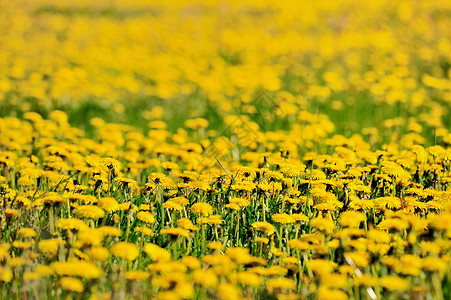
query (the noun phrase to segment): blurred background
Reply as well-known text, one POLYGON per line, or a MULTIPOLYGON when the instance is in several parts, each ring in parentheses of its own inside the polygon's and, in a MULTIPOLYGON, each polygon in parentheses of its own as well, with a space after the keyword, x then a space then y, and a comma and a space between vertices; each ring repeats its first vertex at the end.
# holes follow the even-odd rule
POLYGON ((212 128, 225 128, 229 116, 246 115, 256 128, 266 125, 265 131, 292 130, 293 126, 315 124, 314 131, 303 129, 304 139, 324 138, 334 133, 349 136, 358 133, 378 144, 398 139, 403 133, 405 146, 416 143, 434 144, 438 140, 446 145, 451 142, 449 105, 451 101, 451 2, 446 0, 430 1, 394 1, 384 0, 368 1, 213 1, 209 0, 179 1, 103 0, 95 1, 39 0, 0 1, 0 116, 19 116, 28 111, 35 111, 45 116, 50 110, 59 109, 68 113, 70 122, 91 132, 90 118, 100 117, 109 122, 126 123, 146 129, 152 121, 163 120, 171 132, 185 125, 186 119, 205 118, 212 128))

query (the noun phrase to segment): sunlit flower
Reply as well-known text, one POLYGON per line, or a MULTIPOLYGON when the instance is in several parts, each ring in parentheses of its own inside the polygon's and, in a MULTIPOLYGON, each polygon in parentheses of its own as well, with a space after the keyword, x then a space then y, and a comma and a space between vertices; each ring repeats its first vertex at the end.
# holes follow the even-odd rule
POLYGON ((94 264, 90 262, 84 261, 80 261, 72 260, 74 261, 62 262, 56 262, 52 264, 52 267, 57 274, 63 276, 79 276, 87 279, 100 278, 102 275, 102 270, 94 264))
POLYGON ((47 255, 54 255, 58 252, 59 246, 60 245, 64 245, 66 242, 63 240, 59 238, 55 239, 52 239, 42 240, 38 243, 38 247, 41 251, 47 255))
POLYGON ((191 206, 191 210, 194 214, 198 215, 207 216, 213 213, 213 209, 211 205, 207 203, 196 203, 191 206))
POLYGON ((91 205, 81 205, 83 206, 78 206, 75 211, 75 213, 78 217, 85 218, 89 218, 95 220, 102 218, 106 215, 105 214, 104 210, 97 206, 91 205))
POLYGON ((380 286, 388 290, 393 291, 401 291, 407 289, 409 285, 407 281, 404 279, 397 276, 387 275, 387 276, 380 277, 378 281, 380 286))
POLYGON ((150 274, 148 272, 142 271, 129 271, 125 273, 125 277, 127 280, 136 281, 141 281, 146 279, 149 278, 150 274))
POLYGON ((111 253, 116 256, 130 261, 134 261, 138 256, 139 255, 139 251, 138 247, 134 244, 126 242, 119 242, 112 246, 111 249, 111 253))
POLYGON ((213 242, 209 242, 207 245, 208 248, 213 250, 217 250, 218 251, 223 249, 223 247, 222 243, 215 241, 213 242))
POLYGON ((166 235, 181 236, 185 237, 189 237, 189 230, 181 228, 167 228, 165 229, 161 229, 160 234, 166 235))
POLYGON ((216 274, 212 271, 207 269, 208 270, 198 270, 194 271, 193 275, 193 279, 195 283, 207 288, 212 288, 216 287, 218 283, 218 279, 216 274))
POLYGON ((324 231, 328 233, 331 233, 336 228, 335 224, 332 220, 318 217, 310 220, 310 226, 320 231, 324 231))
POLYGON ((115 211, 119 209, 119 205, 118 203, 114 198, 110 197, 102 197, 104 198, 100 198, 98 202, 100 207, 102 208, 107 212, 111 212, 115 211))
POLYGON ((117 237, 121 235, 122 233, 120 229, 110 226, 101 226, 96 229, 102 233, 102 234, 106 236, 110 236, 117 237))
POLYGON ((272 216, 272 220, 277 223, 286 224, 290 224, 295 222, 296 220, 291 215, 284 213, 277 213, 272 216))
POLYGON ((150 258, 154 261, 160 262, 162 261, 166 261, 170 260, 171 256, 170 252, 154 244, 149 243, 144 245, 144 250, 150 258))
POLYGON ((60 283, 62 288, 69 291, 79 292, 80 293, 84 291, 83 283, 78 279, 70 277, 63 277, 62 279, 61 277, 60 283))
POLYGON ((190 230, 194 230, 195 231, 200 229, 192 223, 191 220, 190 220, 186 218, 182 218, 176 221, 177 226, 182 228, 190 230))
POLYGON ((267 222, 254 222, 253 224, 252 222, 252 227, 258 230, 262 231, 266 234, 270 235, 270 234, 274 233, 275 229, 273 225, 267 222))
POLYGON ((103 261, 107 259, 110 255, 110 254, 107 248, 103 247, 91 247, 88 252, 90 257, 94 260, 98 260, 103 261))
POLYGON ((137 216, 138 219, 144 222, 151 224, 155 223, 155 219, 154 215, 149 212, 143 211, 139 211, 141 212, 138 212, 136 216, 137 216))
POLYGON ((64 219, 66 218, 60 218, 57 223, 57 226, 62 229, 67 230, 80 230, 87 229, 88 227, 88 225, 81 220, 79 219, 74 218, 70 218, 64 219))
POLYGON ((183 210, 183 206, 181 204, 174 202, 170 200, 167 201, 163 203, 163 207, 170 210, 182 211, 183 210))
POLYGON ((345 227, 349 227, 358 228, 361 222, 365 221, 366 220, 366 216, 362 213, 357 211, 346 211, 340 214, 339 222, 341 226, 345 227))
POLYGON ((294 281, 290 279, 286 278, 272 278, 274 279, 269 279, 266 283, 266 289, 271 293, 275 293, 280 290, 291 290, 295 289, 296 285, 294 281))
POLYGON ((17 231, 17 235, 22 237, 25 238, 31 238, 36 237, 36 231, 34 229, 30 228, 21 228, 17 231))

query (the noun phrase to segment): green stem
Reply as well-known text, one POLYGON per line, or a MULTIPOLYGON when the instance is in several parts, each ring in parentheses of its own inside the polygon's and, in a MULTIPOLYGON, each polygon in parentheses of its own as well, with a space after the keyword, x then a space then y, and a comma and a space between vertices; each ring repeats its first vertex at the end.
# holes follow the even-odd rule
POLYGON ((53 237, 54 233, 54 222, 53 220, 54 216, 54 212, 53 205, 50 205, 49 216, 49 221, 50 233, 53 237))
POLYGON ((130 214, 127 214, 127 221, 126 236, 126 240, 124 241, 128 242, 129 238, 130 230, 130 214))
POLYGON ((202 229, 202 240, 201 251, 203 252, 205 248, 206 237, 205 234, 205 224, 203 224, 201 225, 202 229))
POLYGON ((236 232, 236 245, 239 246, 239 228, 240 218, 240 214, 241 213, 237 212, 237 217, 236 232))

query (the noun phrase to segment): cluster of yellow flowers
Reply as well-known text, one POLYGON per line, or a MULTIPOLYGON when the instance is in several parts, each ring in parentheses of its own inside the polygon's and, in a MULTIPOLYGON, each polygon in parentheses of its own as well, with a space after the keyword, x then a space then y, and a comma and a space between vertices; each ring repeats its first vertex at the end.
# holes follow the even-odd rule
POLYGON ((451 1, 309 1, 179 1, 117 0, 113 1, 19 0, 0 3, 0 32, 7 43, 0 42, 0 298, 179 299, 239 299, 244 298, 317 299, 450 298, 451 198, 451 140, 449 105, 451 101, 451 1), (144 120, 145 127, 108 122, 104 116, 89 117, 82 129, 73 126, 72 112, 87 101, 114 111, 117 123, 125 118, 128 106, 144 100, 151 102, 131 117, 144 120), (185 108, 180 120, 172 110, 185 108), (175 129, 171 123, 184 122, 184 126, 175 129), (367 107, 375 110, 369 121, 367 107))
MULTIPOLYGON (((2 223, 1 261, 0 278, 6 285, 18 280, 26 282, 20 290, 37 295, 50 292, 52 284, 59 281, 58 293, 89 292, 94 298, 118 295, 125 292, 138 297, 144 291, 148 297, 170 298, 215 297, 226 299, 268 294, 291 298, 304 297, 314 294, 323 299, 355 297, 370 290, 371 295, 383 296, 389 293, 442 295, 441 285, 449 275, 451 218, 451 150, 438 145, 425 148, 419 144, 404 148, 390 143, 385 150, 372 151, 362 139, 336 138, 334 143, 326 139, 315 144, 316 149, 332 149, 329 154, 303 153, 294 144, 291 151, 275 150, 276 143, 265 152, 241 151, 237 162, 230 156, 204 170, 192 161, 202 162, 207 143, 180 142, 180 133, 151 129, 144 134, 129 126, 97 122, 95 138, 86 138, 83 132, 70 126, 64 111, 51 111, 47 120, 35 113, 26 113, 23 121, 13 117, 0 119, 2 134, 0 158, 2 223), (100 279, 116 283, 111 286, 100 279), (101 134, 108 129, 109 135, 101 134)), ((230 136, 228 142, 238 151, 230 136)))

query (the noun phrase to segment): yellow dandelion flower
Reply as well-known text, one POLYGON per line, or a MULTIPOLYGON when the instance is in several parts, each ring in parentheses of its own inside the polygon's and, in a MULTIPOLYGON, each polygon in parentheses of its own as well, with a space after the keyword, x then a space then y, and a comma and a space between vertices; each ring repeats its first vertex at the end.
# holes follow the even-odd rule
POLYGON ((20 215, 20 212, 19 211, 15 209, 7 208, 8 209, 4 209, 5 216, 11 218, 12 218, 16 217, 20 215))
POLYGON ((251 226, 257 230, 264 232, 264 233, 269 235, 274 233, 275 229, 273 225, 267 222, 253 222, 251 226))
POLYGON ((269 293, 276 293, 281 290, 293 290, 297 287, 294 281, 290 279, 281 277, 279 278, 275 278, 269 279, 266 283, 266 289, 267 289, 269 293))
POLYGON ((414 255, 406 254, 401 256, 400 261, 400 267, 398 271, 400 273, 406 275, 418 276, 421 272, 422 261, 420 257, 414 255))
POLYGON ((57 223, 57 226, 62 229, 67 230, 80 230, 87 229, 88 227, 88 225, 81 220, 76 218, 60 218, 57 223))
POLYGON ((17 241, 17 240, 12 243, 13 248, 20 249, 22 250, 31 248, 34 244, 34 240, 28 241, 17 241))
POLYGON ((237 300, 242 299, 240 291, 235 285, 228 283, 220 283, 218 287, 217 292, 219 299, 224 300, 237 300))
POLYGON ((167 261, 171 259, 171 255, 169 251, 160 247, 157 245, 150 243, 144 245, 144 250, 150 258, 154 261, 160 262, 163 261, 167 261))
POLYGON ((264 279, 259 275, 251 272, 245 271, 236 274, 236 280, 237 280, 239 284, 246 286, 257 287, 263 283, 264 279))
POLYGON ((41 274, 40 274, 36 272, 24 272, 23 277, 24 280, 27 281, 39 280, 42 277, 41 274))
POLYGON ((261 238, 256 238, 255 237, 254 242, 258 243, 267 244, 269 243, 269 239, 268 238, 264 238, 260 237, 261 238))
POLYGON ((60 238, 56 238, 58 239, 52 239, 42 240, 38 243, 38 247, 40 251, 47 255, 56 255, 57 251, 58 253, 59 245, 64 245, 66 242, 60 238))
POLYGON ((117 201, 114 198, 110 197, 102 197, 104 198, 100 198, 98 202, 99 206, 107 212, 111 212, 119 210, 119 205, 117 201))
POLYGON ((379 223, 377 226, 378 229, 387 230, 395 230, 402 231, 408 228, 409 228, 409 223, 405 220, 398 218, 387 218, 379 223))
POLYGON ((181 197, 175 197, 171 199, 170 200, 175 203, 182 205, 187 205, 189 204, 189 200, 187 198, 183 197, 179 196, 181 197))
POLYGON ((54 262, 51 266, 57 275, 64 276, 79 276, 87 279, 100 278, 102 275, 102 270, 93 263, 87 261, 75 260, 64 262, 54 262))
POLYGON ((319 275, 326 274, 330 274, 337 266, 337 264, 331 261, 322 259, 313 259, 306 262, 307 269, 308 269, 319 274, 319 275))
POLYGON ((340 240, 336 239, 334 239, 332 240, 327 242, 326 245, 326 246, 330 248, 337 249, 340 245, 340 240))
POLYGON ((199 269, 201 267, 201 263, 199 259, 193 256, 186 256, 182 258, 181 258, 180 262, 187 266, 189 268, 193 270, 195 269, 199 269))
POLYGON ((162 274, 168 274, 180 272, 181 273, 185 273, 187 270, 187 266, 182 263, 178 261, 161 261, 163 262, 158 262, 154 264, 150 264, 148 265, 148 269, 154 273, 154 272, 158 272, 162 274))
POLYGON ((31 238, 36 237, 36 231, 34 229, 30 228, 21 228, 17 231, 17 235, 23 238, 31 238))
POLYGON ((270 250, 273 255, 277 257, 285 256, 288 255, 279 249, 272 247, 274 248, 270 248, 272 249, 270 250))
POLYGON ((154 234, 152 229, 146 227, 142 227, 136 226, 138 227, 135 227, 134 231, 136 232, 140 232, 145 235, 148 236, 153 236, 153 234, 154 234))
POLYGON ((390 291, 399 291, 406 290, 409 286, 408 282, 404 279, 397 276, 388 275, 380 278, 379 279, 379 285, 384 288, 390 291))
POLYGON ((118 205, 118 210, 120 210, 124 211, 130 209, 131 203, 132 202, 125 202, 118 205))
POLYGON ((36 272, 42 276, 50 276, 54 274, 54 269, 47 265, 38 265, 37 267, 36 265, 35 272, 36 272))
POLYGON ((151 210, 151 206, 148 204, 142 204, 139 206, 139 210, 142 211, 147 211, 151 210))
POLYGON ((125 273, 125 277, 127 280, 134 281, 141 281, 146 279, 149 278, 150 274, 149 272, 141 271, 128 271, 125 273))
POLYGON ((206 217, 207 216, 211 215, 213 212, 213 208, 210 204, 202 202, 200 203, 196 203, 191 206, 191 212, 199 216, 201 215, 206 217))
POLYGON ((238 205, 240 207, 245 207, 250 205, 250 201, 249 200, 245 198, 234 197, 230 199, 230 203, 233 204, 238 205))
POLYGON ((182 211, 183 210, 183 206, 181 204, 174 202, 170 200, 167 201, 163 203, 163 207, 170 210, 182 211))
POLYGON ((188 299, 193 298, 194 294, 194 288, 191 282, 185 281, 180 280, 177 284, 175 288, 175 291, 178 296, 183 299, 188 299))
POLYGON ((14 258, 9 258, 7 263, 8 265, 9 266, 13 268, 21 266, 26 264, 27 262, 24 258, 20 257, 12 257, 14 258))
POLYGON ((142 221, 147 223, 151 224, 155 223, 155 219, 154 215, 149 212, 145 211, 141 211, 137 213, 137 218, 142 221))
POLYGON ((237 211, 241 209, 242 208, 238 205, 234 203, 228 203, 230 204, 226 204, 225 207, 230 209, 234 211, 237 211))
MULTIPOLYGON (((369 275, 364 274, 360 277, 357 276, 353 278, 353 281, 354 285, 360 286, 364 285, 365 286, 376 286, 378 283, 378 279, 369 275)), ((352 268, 352 273, 353 275, 354 271, 352 268)))
POLYGON ((254 260, 254 259, 249 253, 249 249, 240 247, 235 247, 233 248, 228 248, 226 251, 226 255, 233 259, 236 263, 241 264, 247 264, 254 260))
POLYGON ((422 265, 422 269, 423 269, 430 272, 439 272, 440 274, 444 274, 447 269, 448 267, 449 269, 449 262, 442 258, 434 256, 428 256, 423 259, 421 263, 422 265))
POLYGON ((10 282, 11 281, 13 277, 13 273, 12 273, 11 269, 0 266, 0 281, 6 282, 10 282))
POLYGON ((346 227, 358 228, 360 225, 360 223, 365 221, 366 219, 366 215, 360 212, 356 211, 349 210, 340 214, 339 223, 341 226, 346 227))
POLYGON ((122 234, 121 230, 115 227, 109 226, 101 226, 103 227, 98 227, 97 230, 99 230, 103 235, 107 236, 118 237, 122 234))
POLYGON ((80 293, 84 291, 83 283, 78 279, 70 277, 64 277, 60 279, 60 284, 63 289, 70 291, 78 292, 80 293))
POLYGON ((210 242, 207 244, 207 248, 214 250, 217 250, 218 251, 223 249, 223 247, 222 243, 221 243, 217 241, 212 241, 214 242, 210 242))
POLYGON ((104 261, 105 260, 109 258, 110 254, 108 249, 104 247, 91 247, 88 251, 89 256, 94 260, 104 261))
POLYGON ((373 200, 375 204, 376 208, 384 210, 385 209, 397 209, 401 208, 401 202, 399 198, 398 197, 388 196, 386 197, 380 197, 376 198, 373 200))
POLYGON ((295 214, 291 214, 291 217, 295 219, 296 222, 308 222, 309 220, 309 219, 305 214, 301 213, 293 213, 295 214))
POLYGON ((355 265, 359 267, 364 268, 368 266, 370 262, 370 257, 368 253, 363 251, 359 251, 355 252, 349 252, 345 253, 345 256, 349 258, 353 261, 355 265))
POLYGON ((390 234, 387 233, 383 231, 374 229, 370 229, 367 233, 367 238, 374 241, 378 243, 385 243, 385 244, 390 242, 391 238, 390 234))
POLYGON ((216 274, 212 271, 208 269, 206 270, 195 270, 193 273, 193 279, 194 283, 201 285, 202 287, 209 288, 214 288, 217 286, 218 282, 218 278, 216 274))
POLYGON ((134 244, 126 242, 119 242, 117 243, 111 247, 111 253, 116 256, 130 261, 134 261, 138 256, 139 255, 139 251, 138 247, 134 244))
POLYGON ((321 284, 324 286, 332 288, 344 288, 348 286, 348 280, 347 275, 343 274, 331 273, 333 274, 323 274, 320 279, 321 284))
POLYGON ((91 205, 82 205, 77 207, 74 214, 81 218, 89 218, 95 220, 105 217, 105 213, 103 209, 97 206, 91 205))
POLYGON ((55 192, 50 192, 47 194, 41 199, 42 203, 65 203, 66 201, 66 199, 61 195, 55 192))
POLYGON ((165 228, 167 229, 162 229, 160 232, 160 234, 166 235, 181 236, 185 237, 189 237, 189 230, 181 228, 165 228))
POLYGON ((323 231, 328 233, 332 233, 336 227, 335 223, 332 220, 324 218, 318 217, 317 218, 311 219, 309 225, 310 223, 310 226, 320 231, 323 231))
POLYGON ((178 164, 173 162, 167 161, 162 163, 161 162, 161 167, 167 170, 172 170, 176 169, 175 170, 179 169, 179 168, 178 164))
POLYGON ((208 219, 208 223, 218 225, 222 224, 222 222, 221 215, 211 215, 208 219))
POLYGON ((328 287, 324 286, 323 286, 318 289, 318 300, 325 300, 329 299, 340 300, 347 300, 348 298, 347 294, 341 290, 337 289, 332 289, 328 287))
POLYGON ((272 220, 277 223, 284 224, 289 224, 294 223, 296 222, 295 217, 294 219, 291 215, 284 213, 277 213, 272 216, 272 220))
POLYGON ((118 170, 121 168, 121 164, 117 159, 110 157, 104 157, 100 162, 101 164, 109 169, 113 169, 117 171, 118 170))
POLYGON ((290 248, 297 250, 302 250, 300 251, 311 249, 311 245, 308 242, 302 241, 298 239, 294 239, 289 241, 288 242, 288 246, 289 244, 290 248))
POLYGON ((83 230, 78 233, 78 240, 82 243, 86 245, 99 246, 103 240, 104 236, 103 232, 98 229, 90 228, 86 228, 88 229, 83 230))

